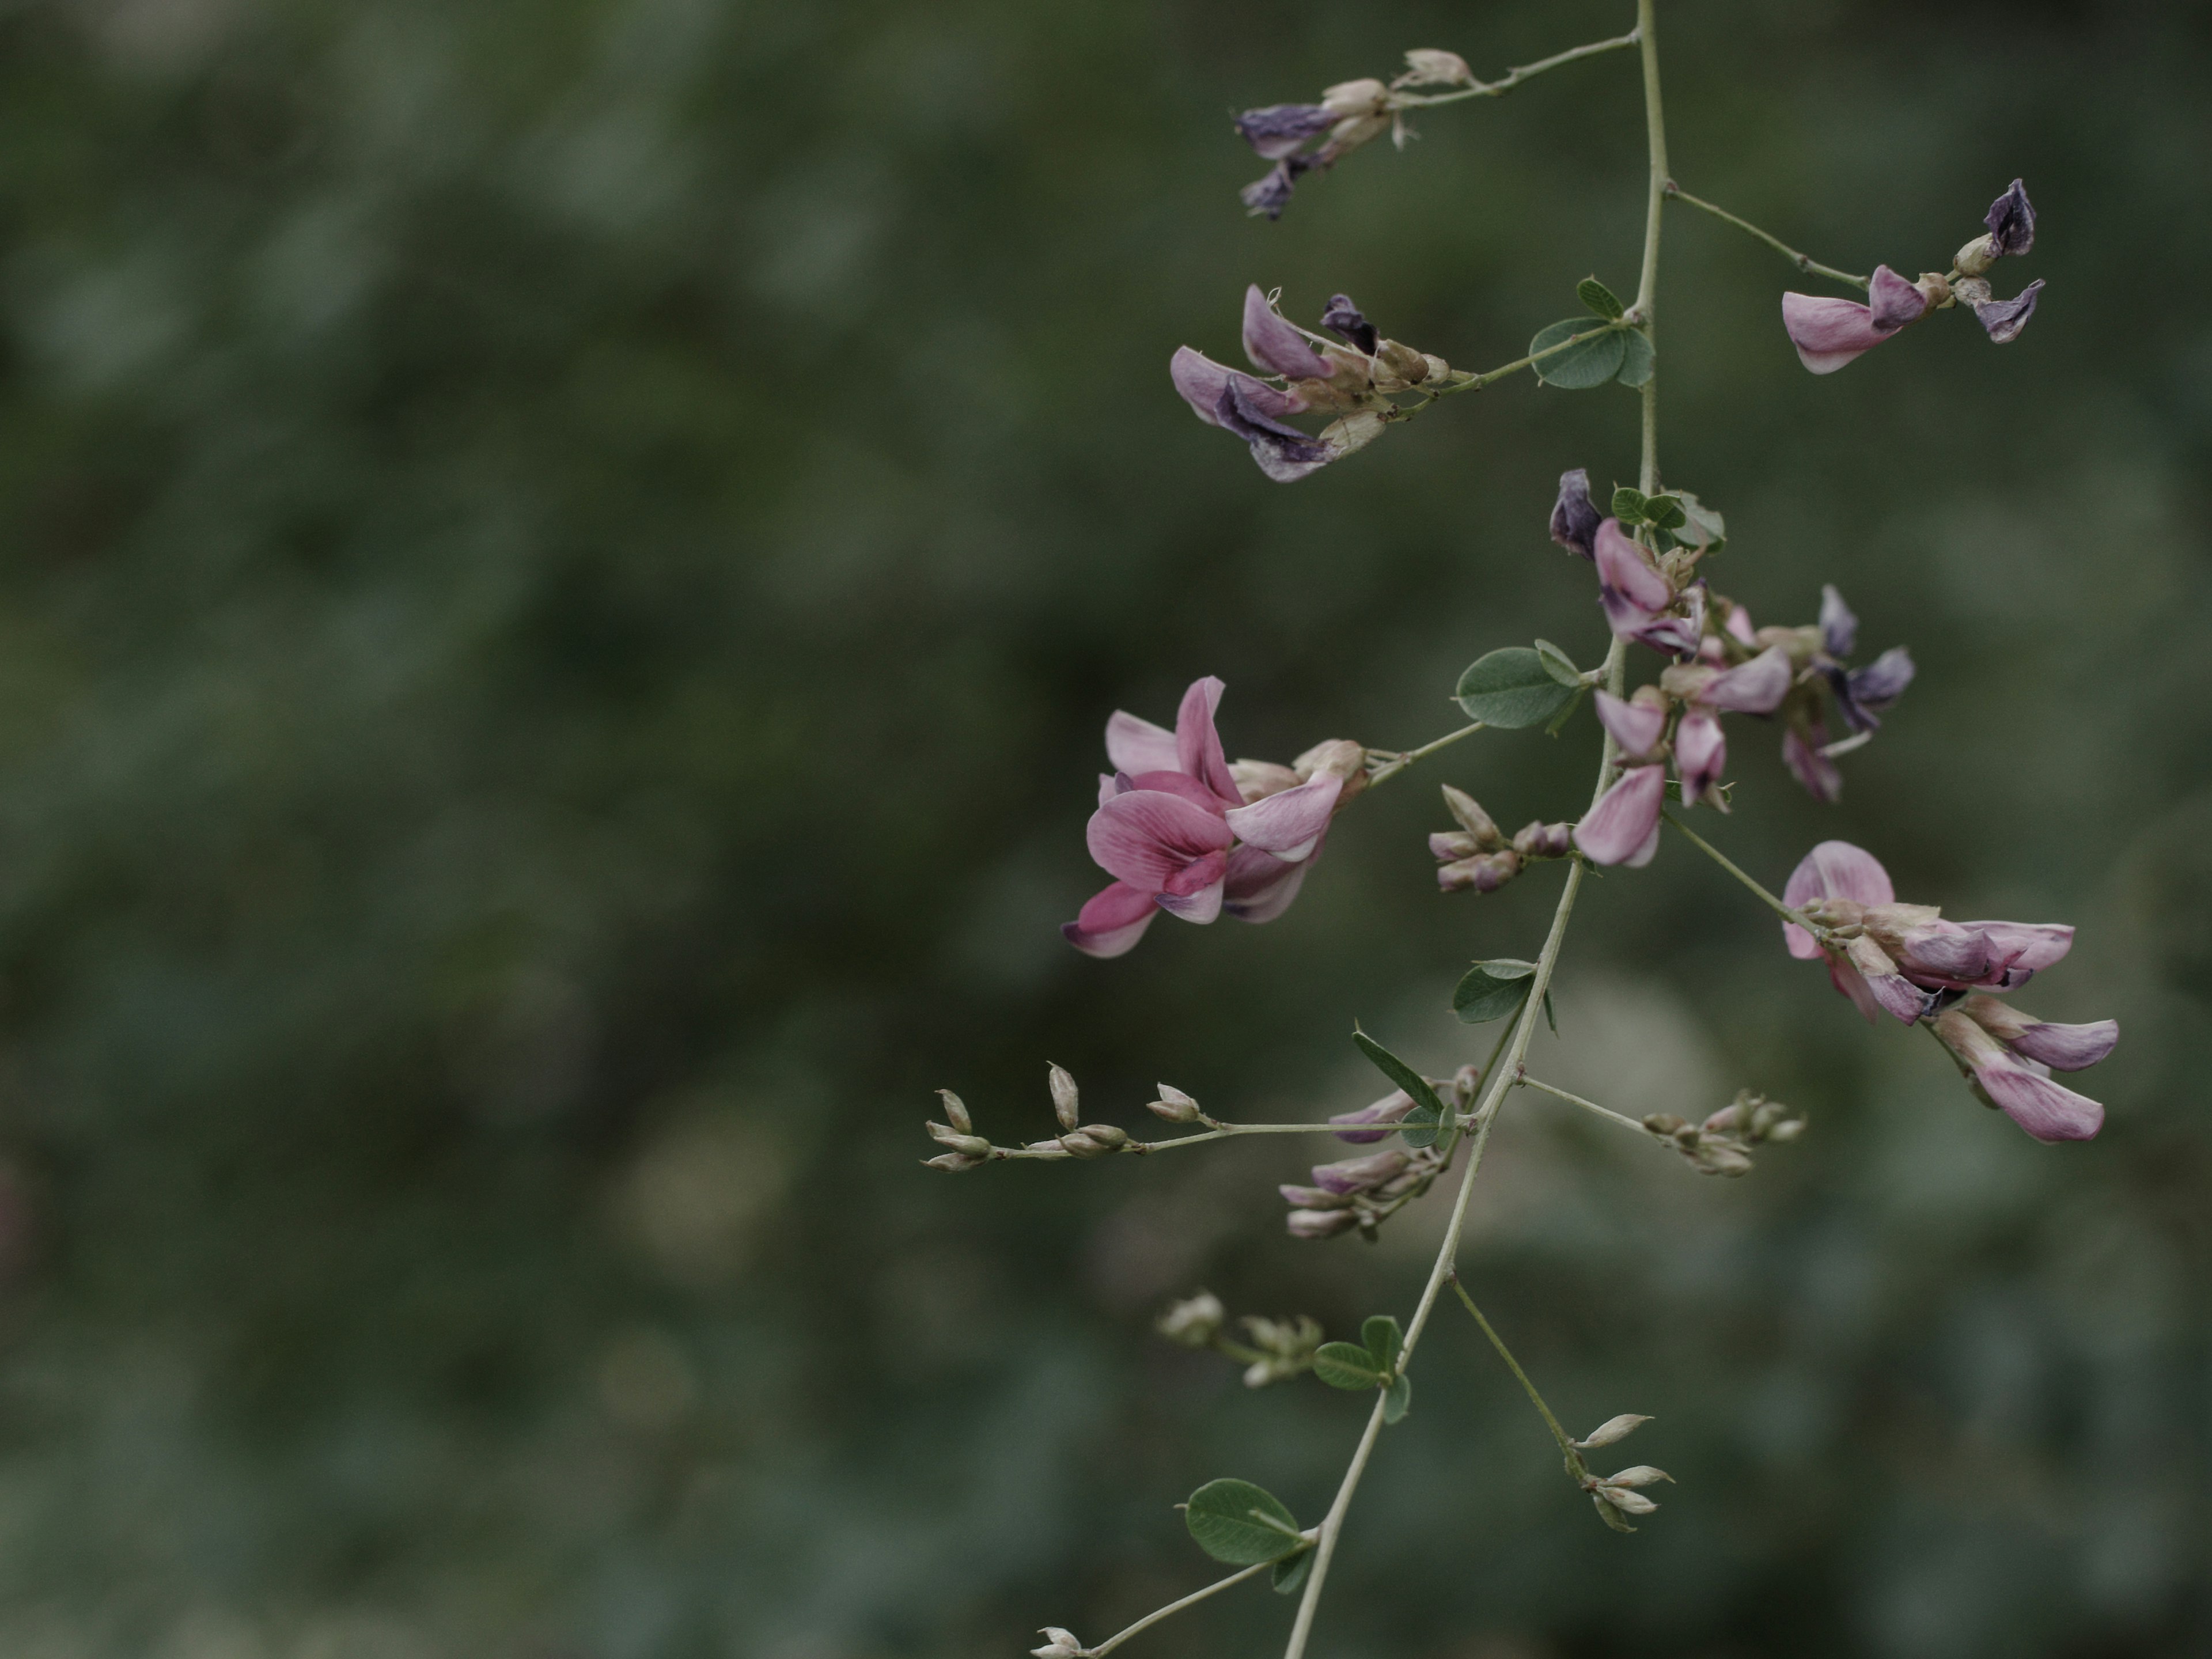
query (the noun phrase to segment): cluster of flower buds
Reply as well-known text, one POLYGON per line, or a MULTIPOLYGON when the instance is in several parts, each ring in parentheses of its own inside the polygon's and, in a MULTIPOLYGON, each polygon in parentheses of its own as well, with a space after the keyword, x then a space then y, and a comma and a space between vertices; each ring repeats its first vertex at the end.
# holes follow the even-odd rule
POLYGON ((2033 313, 2044 282, 2038 278, 2010 300, 1996 300, 1985 275, 1998 258, 2027 254, 2033 246, 2036 215, 2021 181, 2016 179, 1992 204, 1984 220, 1987 230, 1959 250, 1949 273, 1924 273, 1914 283, 1882 264, 1873 272, 1867 303, 1787 292, 1781 301, 1785 328, 1806 368, 1815 374, 1830 374, 1934 310, 1962 303, 1972 309, 1992 343, 2007 343, 2018 337, 2033 313))
POLYGON ((2083 1070, 2107 1057, 2118 1042, 2116 1020, 2065 1025, 2036 1020, 1988 993, 2016 990, 2069 951, 2075 930, 2069 925, 1945 921, 1937 907, 1898 903, 1887 871, 1871 854, 1849 843, 1832 840, 1818 845, 1794 871, 1783 896, 1817 932, 1784 922, 1784 939, 1791 954, 1802 959, 1826 958, 1833 985, 1872 1022, 1884 1011, 1905 1023, 1925 1022, 1943 1042, 1983 1103, 2001 1109, 2035 1139, 2049 1141, 2090 1139, 2102 1127, 2103 1106, 2051 1080, 2051 1072, 2083 1070))
MULTIPOLYGON (((1114 1125, 1081 1122, 1079 1087, 1068 1071, 1055 1064, 1048 1066, 1048 1087, 1055 1117, 1062 1133, 1055 1138, 1030 1143, 1020 1151, 1028 1153, 1055 1153, 1079 1158, 1092 1158, 1132 1148, 1145 1150, 1143 1143, 1133 1142, 1125 1131, 1114 1125)), ((1012 1149, 995 1147, 988 1139, 975 1133, 970 1114, 958 1097, 949 1091, 939 1090, 947 1121, 926 1124, 928 1135, 948 1150, 926 1161, 927 1166, 953 1171, 969 1170, 993 1159, 1017 1155, 1012 1149)), ((1162 1098, 1150 1103, 1150 1109, 1170 1121, 1194 1121, 1201 1117, 1195 1101, 1178 1090, 1162 1084, 1162 1098)))
POLYGON ((927 1166, 952 1171, 965 1171, 987 1162, 993 1149, 989 1140, 975 1133, 971 1116, 958 1096, 948 1090, 939 1090, 947 1121, 942 1123, 932 1120, 925 1126, 931 1138, 948 1149, 945 1152, 925 1161, 927 1166))
POLYGON ((1085 831, 1091 856, 1115 879, 1086 902, 1062 933, 1075 947, 1094 957, 1114 957, 1133 948, 1159 912, 1204 925, 1224 914, 1254 924, 1271 921, 1288 908, 1321 849, 1333 816, 1366 786, 1365 750, 1349 739, 1328 740, 1308 750, 1289 766, 1248 760, 1229 764, 1213 717, 1225 685, 1209 676, 1191 684, 1182 700, 1173 732, 1120 710, 1106 724, 1105 747, 1115 772, 1099 776, 1099 805, 1085 831))
POLYGON ((1431 834, 1429 849, 1438 862, 1437 878, 1442 891, 1492 892, 1516 877, 1530 861, 1567 857, 1573 850, 1571 824, 1532 821, 1509 841, 1479 803, 1465 793, 1447 784, 1441 789, 1446 808, 1460 826, 1458 830, 1431 834))
POLYGON ((1161 1335, 1179 1346, 1197 1349, 1213 1346, 1226 1319, 1226 1310, 1219 1299, 1209 1291, 1202 1291, 1174 1304, 1157 1320, 1155 1328, 1161 1335))
POLYGON ((1440 382, 1453 373, 1443 360, 1382 336, 1346 295, 1334 295, 1320 320, 1334 341, 1300 329, 1281 316, 1256 284, 1247 287, 1242 327, 1243 350, 1267 380, 1224 367, 1188 346, 1179 348, 1170 361, 1171 380, 1200 420, 1243 438, 1262 472, 1277 482, 1292 482, 1371 442, 1400 413, 1392 396, 1440 382), (1308 412, 1334 416, 1316 439, 1284 423, 1285 416, 1308 412))
POLYGON ((1650 1114, 1641 1121, 1645 1130, 1675 1149, 1700 1173, 1738 1177, 1752 1169, 1751 1147, 1761 1142, 1785 1143, 1797 1139, 1806 1128, 1806 1119, 1784 1105, 1747 1090, 1739 1092, 1734 1102, 1694 1126, 1674 1114, 1650 1114))
POLYGON ((1046 1638, 1046 1644, 1030 1650, 1036 1659, 1086 1659, 1088 1651, 1071 1632, 1062 1627, 1042 1627, 1038 1632, 1046 1638))
POLYGON ((1063 1133, 1055 1139, 1031 1143, 1030 1151, 1061 1151, 1076 1158, 1091 1158, 1118 1152, 1129 1144, 1129 1136, 1117 1127, 1106 1124, 1083 1124, 1080 1120, 1079 1087, 1070 1073, 1054 1063, 1048 1068, 1048 1086, 1055 1116, 1063 1133))
MULTIPOLYGON (((1372 1241, 1382 1221, 1426 1190, 1449 1165, 1449 1152, 1434 1145, 1409 1150, 1393 1149, 1311 1167, 1312 1185, 1283 1184, 1278 1189, 1289 1206, 1285 1230, 1295 1238, 1323 1239, 1356 1230, 1372 1241)), ((1336 1133, 1339 1140, 1369 1146, 1387 1137, 1413 1108, 1413 1098, 1400 1090, 1358 1110, 1333 1115, 1329 1121, 1350 1126, 1336 1133)), ((1448 1082, 1432 1080, 1445 1106, 1462 1112, 1473 1102, 1480 1082, 1480 1069, 1467 1065, 1448 1082)))
POLYGON ((1318 103, 1275 105, 1246 111, 1236 118, 1236 128, 1259 156, 1274 164, 1267 173, 1239 192, 1251 215, 1277 220, 1290 201, 1297 179, 1306 173, 1331 167, 1340 158, 1389 131, 1401 149, 1410 134, 1403 115, 1409 101, 1399 94, 1423 86, 1473 87, 1479 84, 1466 62, 1455 53, 1436 48, 1419 48, 1406 52, 1407 70, 1389 84, 1369 76, 1327 88, 1318 103))
POLYGON ((1323 1328, 1309 1315, 1281 1319, 1247 1316, 1241 1322, 1254 1353, 1242 1379, 1247 1388, 1255 1389, 1298 1376, 1311 1369, 1314 1355, 1324 1339, 1323 1328))
MULTIPOLYGON (((1632 1531, 1625 1516, 1648 1515, 1659 1506, 1642 1494, 1641 1488, 1673 1479, 1663 1471, 1647 1465, 1638 1465, 1608 1476, 1598 1476, 1589 1472, 1578 1455, 1570 1461, 1570 1469, 1583 1489, 1590 1494, 1601 1519, 1615 1530, 1632 1531)), ((1613 1417, 1586 1437, 1569 1443, 1577 1453, 1611 1447, 1652 1419, 1648 1415, 1625 1413, 1613 1417)))
POLYGON ((1861 668, 1849 666, 1859 623, 1834 587, 1825 587, 1819 622, 1804 626, 1755 628, 1746 608, 1711 591, 1696 568, 1717 544, 1720 520, 1686 495, 1648 496, 1627 489, 1615 491, 1613 516, 1602 515, 1590 498, 1588 473, 1577 468, 1564 474, 1549 524, 1553 539, 1596 565, 1601 607, 1614 635, 1646 645, 1674 659, 1657 680, 1623 700, 1601 690, 1595 697, 1597 715, 1619 747, 1622 774, 1574 830, 1574 843, 1596 863, 1641 866, 1656 853, 1670 758, 1682 804, 1728 807, 1722 781, 1728 760, 1723 713, 1781 718, 1785 764, 1814 797, 1833 802, 1842 788, 1823 713, 1829 700, 1860 742, 1911 683, 1915 670, 1909 651, 1895 647, 1861 668))

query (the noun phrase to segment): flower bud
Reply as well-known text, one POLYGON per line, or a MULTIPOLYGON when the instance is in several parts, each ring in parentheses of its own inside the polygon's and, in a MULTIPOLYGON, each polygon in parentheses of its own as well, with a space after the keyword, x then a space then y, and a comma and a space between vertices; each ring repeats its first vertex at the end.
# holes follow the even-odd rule
POLYGON ((1577 1449, 1586 1450, 1601 1449, 1620 1442, 1643 1424, 1654 1419, 1649 1415, 1625 1413, 1608 1419, 1587 1437, 1572 1443, 1577 1449))
POLYGON ((1566 857, 1572 848, 1572 825, 1565 822, 1548 823, 1538 819, 1523 827, 1513 838, 1513 849, 1523 859, 1566 857))
POLYGON ((1063 1130, 1074 1130, 1079 1123, 1078 1085, 1069 1073, 1056 1064, 1049 1067, 1048 1077, 1049 1091, 1056 1117, 1063 1130))
POLYGON ((1475 838, 1476 846, 1485 850, 1495 850, 1506 845, 1505 840, 1493 820, 1471 796, 1450 785, 1442 786, 1442 794, 1446 808, 1464 830, 1475 838))
POLYGON ((1315 1184, 1331 1193, 1347 1195, 1370 1190, 1397 1176, 1406 1168, 1409 1159, 1404 1152, 1393 1149, 1361 1158, 1346 1159, 1313 1167, 1311 1173, 1315 1184))
POLYGON ((1352 1196, 1332 1192, 1325 1188, 1283 1183, 1277 1188, 1285 1202, 1294 1208, 1316 1210, 1348 1208, 1352 1202, 1352 1196))
POLYGON ((1191 1348, 1204 1348, 1212 1342, 1225 1318, 1225 1310, 1219 1300, 1210 1292, 1201 1291, 1191 1297, 1175 1303, 1156 1322, 1156 1330, 1170 1340, 1191 1348))
POLYGON ((1085 1651, 1072 1632, 1061 1627, 1042 1627, 1039 1632, 1047 1638, 1047 1644, 1030 1650, 1035 1659, 1083 1659, 1085 1651))
POLYGON ((1646 1465, 1638 1465, 1605 1478, 1603 1484, 1617 1487, 1638 1488, 1662 1481, 1672 1483, 1672 1477, 1658 1468, 1646 1465))
POLYGON ((1431 855, 1440 863, 1451 862, 1468 858, 1483 850, 1481 844, 1473 834, 1462 830, 1449 832, 1433 832, 1427 840, 1431 855))
POLYGON ((1302 1209, 1291 1211, 1286 1217, 1286 1231, 1293 1237, 1318 1240, 1331 1237, 1357 1225, 1357 1216, 1349 1209, 1323 1211, 1320 1210, 1302 1209))
POLYGON ((1447 85, 1472 86, 1478 84, 1471 70, 1461 55, 1443 49, 1415 48, 1404 54, 1408 70, 1396 79, 1397 86, 1447 85))
POLYGON ((1659 1506, 1653 1501, 1635 1491, 1601 1482, 1593 1488, 1593 1496, 1625 1514, 1643 1515, 1653 1512, 1659 1506))
POLYGON ((1111 1125, 1094 1124, 1071 1131, 1060 1138, 1059 1146, 1072 1156, 1078 1158, 1092 1158, 1105 1155, 1117 1150, 1128 1140, 1124 1132, 1111 1125))
POLYGON ((1998 257, 1993 236, 1985 234, 1975 238, 1960 249, 1953 261, 1954 268, 1965 276, 1978 277, 1993 265, 1998 257))
POLYGON ((983 1158, 955 1152, 948 1152, 924 1161, 925 1166, 951 1171, 964 1171, 979 1166, 988 1160, 983 1158))
POLYGON ((1498 890, 1520 872, 1520 856, 1509 848, 1498 852, 1483 854, 1439 867, 1437 874, 1440 889, 1445 892, 1469 890, 1482 893, 1498 890))
POLYGON ((943 1103, 946 1118, 951 1126, 963 1133, 972 1133, 973 1125, 969 1114, 959 1097, 947 1090, 939 1090, 939 1093, 943 1103))
POLYGON ((1166 1121, 1181 1124, 1197 1121, 1202 1115, 1200 1106, 1193 1097, 1171 1085, 1158 1084, 1159 1097, 1147 1104, 1147 1109, 1166 1121))
POLYGON ((962 1133, 948 1126, 931 1121, 926 1125, 927 1131, 933 1139, 952 1151, 979 1158, 987 1155, 990 1149, 990 1142, 984 1138, 962 1133))

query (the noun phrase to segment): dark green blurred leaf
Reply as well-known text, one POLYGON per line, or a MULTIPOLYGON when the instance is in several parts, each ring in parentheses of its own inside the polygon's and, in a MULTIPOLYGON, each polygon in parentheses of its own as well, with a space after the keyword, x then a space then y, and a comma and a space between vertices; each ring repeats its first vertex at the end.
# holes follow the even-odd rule
POLYGON ((1303 1586, 1310 1571, 1314 1553, 1310 1546, 1297 1553, 1277 1561, 1271 1571, 1271 1584, 1276 1594, 1288 1595, 1297 1593, 1303 1586))
POLYGON ((1383 1420, 1386 1425, 1395 1425, 1402 1420, 1410 1409, 1412 1382, 1410 1375, 1401 1374, 1391 1382, 1384 1391, 1383 1407, 1383 1420))
POLYGON ((1656 355, 1648 336, 1640 331, 1630 330, 1622 333, 1623 360, 1616 377, 1622 384, 1632 387, 1640 387, 1650 379, 1656 364, 1656 355))
POLYGON ((1391 1315, 1371 1316, 1363 1322, 1362 1339, 1379 1372, 1388 1373, 1395 1365, 1402 1341, 1402 1332, 1398 1321, 1391 1315))
POLYGON ((1329 1386, 1346 1391, 1373 1388, 1381 1381, 1385 1370, 1376 1366, 1366 1347, 1340 1340, 1322 1345, 1315 1353, 1312 1368, 1315 1376, 1329 1386))
POLYGON ((1427 1079, 1364 1032, 1355 1028, 1354 1042, 1384 1076, 1414 1101, 1416 1109, 1430 1113, 1427 1121, 1442 1122, 1447 1115, 1444 1105, 1427 1079))
POLYGON ((1579 690, 1583 684, 1581 672, 1562 649, 1547 640, 1540 638, 1534 641, 1534 647, 1541 665, 1551 677, 1563 685, 1579 690))
POLYGON ((1645 516, 1647 522, 1663 531, 1674 531, 1686 522, 1682 502, 1674 496, 1664 494, 1650 497, 1646 503, 1645 516))
POLYGON ((1453 1008, 1460 1019, 1469 1024, 1486 1023, 1516 1013, 1527 998, 1535 963, 1511 959, 1497 959, 1475 964, 1460 981, 1453 996, 1453 1008))
POLYGON ((1462 672, 1456 689, 1457 702, 1471 718, 1500 729, 1519 729, 1542 724, 1575 694, 1559 683, 1534 648, 1513 646, 1489 653, 1462 672))
POLYGON ((1629 526, 1643 522, 1647 500, 1641 491, 1632 487, 1620 486, 1613 493, 1611 503, 1611 514, 1629 526))
POLYGON ((1186 1506, 1185 1519, 1191 1535, 1212 1558, 1229 1564, 1245 1566, 1274 1560, 1301 1547, 1297 1526, 1290 1510, 1266 1490, 1252 1483, 1230 1477, 1210 1481, 1193 1493, 1186 1506))
MULTIPOLYGON (((1615 378, 1624 362, 1623 330, 1610 328, 1532 365, 1540 379, 1547 384, 1570 390, 1593 388, 1615 378)), ((1593 319, 1580 317, 1553 324, 1537 332, 1528 348, 1531 355, 1547 350, 1592 328, 1593 319)))

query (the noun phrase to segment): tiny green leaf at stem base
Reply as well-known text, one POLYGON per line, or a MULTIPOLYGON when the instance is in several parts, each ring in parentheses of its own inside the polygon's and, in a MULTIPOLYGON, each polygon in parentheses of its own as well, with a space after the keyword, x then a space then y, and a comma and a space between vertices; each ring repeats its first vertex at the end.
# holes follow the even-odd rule
POLYGON ((1276 1594, 1286 1595, 1296 1594, 1303 1586, 1312 1565, 1313 1552, 1310 1546, 1293 1555, 1283 1558, 1275 1562, 1271 1573, 1271 1585, 1276 1594))
POLYGON ((1626 308, 1623 303, 1602 282, 1593 276, 1583 280, 1577 287, 1577 296, 1595 314, 1608 320, 1618 320, 1623 316, 1626 308))
POLYGON ((1410 1409, 1412 1381, 1409 1376, 1400 1374, 1384 1389, 1382 1419, 1386 1425, 1394 1425, 1403 1419, 1410 1409))
POLYGON ((1394 1370, 1402 1342, 1402 1332, 1397 1320, 1393 1316, 1380 1315, 1368 1317, 1362 1325, 1362 1340, 1378 1371, 1386 1374, 1394 1370))

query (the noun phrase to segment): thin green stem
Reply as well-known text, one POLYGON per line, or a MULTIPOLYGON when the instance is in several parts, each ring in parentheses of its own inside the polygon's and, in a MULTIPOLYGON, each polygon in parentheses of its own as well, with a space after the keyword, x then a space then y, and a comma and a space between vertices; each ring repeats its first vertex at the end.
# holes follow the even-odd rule
POLYGON ((1414 750, 1398 753, 1367 777, 1367 787, 1370 788, 1388 781, 1410 766, 1434 753, 1486 728, 1485 722, 1476 721, 1456 730, 1414 750))
MULTIPOLYGON (((1151 1142, 1133 1139, 1097 1156, 1146 1155, 1244 1135, 1261 1134, 1338 1133, 1355 1126, 1325 1121, 1316 1122, 1248 1124, 1225 1122, 1202 1133, 1151 1142)), ((1034 1146, 1010 1147, 994 1146, 988 1154, 979 1154, 992 1161, 1025 1159, 1052 1161, 1068 1159, 1075 1156, 1054 1145, 1042 1145, 1034 1146)))
POLYGON ((1649 1133, 1638 1121, 1535 1078, 1523 1075, 1519 1080, 1522 1085, 1553 1096, 1625 1127, 1648 1139, 1649 1133))
POLYGON ((1192 1606, 1275 1565, 1271 1562, 1261 1562, 1248 1567, 1146 1615, 1099 1645, 1082 1650, 1088 1659, 1098 1659, 1139 1632, 1192 1606))
POLYGON ((1487 371, 1468 374, 1429 391, 1423 404, 1410 406, 1401 412, 1410 415, 1437 398, 1465 391, 1480 389, 1583 343, 1625 326, 1620 323, 1602 322, 1537 351, 1487 371))
POLYGON ((1684 191, 1670 179, 1664 184, 1666 194, 1738 228, 1778 251, 1798 270, 1865 291, 1871 286, 1869 278, 1828 266, 1793 248, 1768 232, 1731 212, 1684 191))
POLYGON ((1568 64, 1638 45, 1638 36, 1633 30, 1626 35, 1575 47, 1525 66, 1513 68, 1498 82, 1481 83, 1457 91, 1427 95, 1400 94, 1397 102, 1405 108, 1426 107, 1479 98, 1499 96, 1529 78, 1568 64))
POLYGON ((1665 820, 1786 921, 1805 928, 1817 939, 1825 937, 1826 930, 1807 918, 1801 911, 1787 905, 1686 824, 1670 811, 1662 812, 1665 820))
POLYGON ((1583 1473, 1581 1455, 1528 1376, 1468 1294, 1455 1270, 1449 1279, 1453 1289, 1522 1387, 1551 1431, 1571 1471, 1583 1473))

